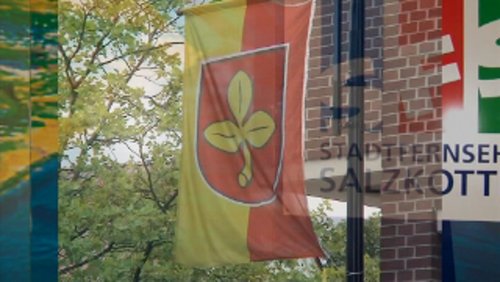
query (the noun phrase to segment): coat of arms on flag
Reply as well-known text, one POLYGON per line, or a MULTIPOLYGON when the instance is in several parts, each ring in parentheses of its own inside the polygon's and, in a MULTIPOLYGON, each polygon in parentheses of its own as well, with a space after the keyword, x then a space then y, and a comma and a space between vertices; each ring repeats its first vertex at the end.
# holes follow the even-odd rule
POLYGON ((311 22, 312 0, 296 2, 260 0, 235 0, 200 6, 186 10, 186 54, 184 84, 184 104, 183 143, 175 254, 179 262, 194 266, 212 266, 222 264, 288 258, 319 257, 323 255, 309 217, 304 189, 303 128, 303 114, 306 77, 307 45, 311 22))
POLYGON ((274 200, 279 182, 283 157, 283 138, 284 100, 286 84, 285 71, 287 45, 279 45, 266 48, 238 53, 233 56, 215 59, 203 64, 198 104, 197 133, 197 153, 199 167, 209 187, 227 199, 240 203, 257 206, 269 203, 274 200))

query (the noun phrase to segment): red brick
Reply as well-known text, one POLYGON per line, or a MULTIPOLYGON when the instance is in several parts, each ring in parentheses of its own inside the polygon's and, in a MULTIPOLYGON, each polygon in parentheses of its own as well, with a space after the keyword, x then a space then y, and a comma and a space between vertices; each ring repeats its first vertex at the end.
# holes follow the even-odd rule
POLYGON ((429 210, 433 208, 433 201, 431 200, 421 200, 423 201, 418 201, 416 204, 416 209, 419 210, 429 210))
MULTIPOLYGON (((401 79, 407 78, 416 75, 416 69, 414 68, 411 68, 407 69, 402 69, 400 72, 401 79)), ((412 48, 413 46, 415 50, 415 48, 413 45, 412 48)))
POLYGON ((386 68, 386 70, 390 70, 394 68, 398 68, 403 67, 407 65, 407 60, 404 58, 397 58, 395 59, 391 59, 384 62, 384 68, 386 68))
POLYGON ((385 261, 381 261, 380 265, 381 267, 381 269, 388 270, 401 270, 405 268, 405 261, 403 260, 389 260, 385 261))
MULTIPOLYGON (((433 32, 428 32, 426 37, 427 40, 432 40, 440 38, 442 34, 442 31, 438 29, 439 30, 431 31, 433 32)), ((422 34, 424 34, 423 32, 422 34)), ((424 37, 425 39, 425 36, 424 37)))
POLYGON ((416 23, 409 23, 407 24, 403 24, 401 30, 403 34, 408 34, 417 32, 418 28, 418 24, 416 23))
POLYGON ((427 222, 423 223, 419 223, 415 224, 415 229, 416 233, 432 233, 436 232, 436 222, 427 222))
POLYGON ((402 46, 406 45, 410 42, 409 37, 408 35, 402 35, 404 36, 400 36, 399 39, 399 44, 402 46))
POLYGON ((405 238, 403 237, 391 237, 387 238, 381 238, 381 245, 385 247, 395 248, 405 246, 405 238))
POLYGON ((398 208, 399 212, 404 212, 413 211, 415 206, 413 202, 401 202, 400 204, 399 202, 398 208))
POLYGON ((329 86, 330 80, 329 78, 322 77, 320 78, 310 79, 308 82, 308 87, 311 88, 315 88, 329 86))
POLYGON ((398 271, 397 274, 397 281, 414 281, 413 273, 414 272, 410 270, 407 270, 403 271, 398 271))
POLYGON ((422 122, 412 122, 414 123, 410 123, 409 127, 409 131, 412 132, 416 132, 423 131, 424 129, 424 123, 422 122))
POLYGON ((307 107, 305 108, 320 107, 323 105, 330 105, 331 97, 330 97, 326 96, 328 97, 315 98, 311 98, 313 97, 306 99, 305 105, 307 107))
POLYGON ((431 278, 433 278, 433 274, 432 271, 428 270, 423 270, 417 269, 416 272, 416 280, 421 281, 431 281, 431 278))
POLYGON ((396 249, 383 249, 380 251, 380 255, 383 260, 394 260, 396 257, 396 249))
POLYGON ((412 224, 404 224, 406 225, 402 225, 398 226, 398 235, 413 235, 414 233, 414 225, 412 224))
POLYGON ((318 149, 324 144, 328 144, 328 146, 330 146, 330 142, 329 137, 325 137, 327 138, 312 140, 306 140, 305 144, 305 148, 308 149, 318 149))
POLYGON ((430 20, 426 21, 422 21, 418 23, 418 30, 419 32, 423 32, 431 30, 435 28, 434 22, 433 20, 430 20))
POLYGON ((332 94, 332 89, 329 87, 325 87, 321 88, 311 89, 307 91, 307 97, 310 98, 318 97, 331 96, 332 94))
POLYGON ((322 152, 318 150, 308 150, 306 154, 306 160, 320 160, 323 156, 324 158, 324 152, 322 152))
MULTIPOLYGON (((394 272, 381 272, 380 277, 381 281, 396 281, 396 276, 394 272)), ((385 270, 380 269, 383 271, 385 270)))
POLYGON ((434 8, 438 7, 436 0, 421 0, 419 1, 420 5, 420 8, 423 9, 430 8, 434 8))
POLYGON ((441 17, 442 13, 442 9, 439 7, 435 7, 437 8, 428 9, 428 17, 431 18, 436 18, 441 17))
POLYGON ((410 16, 410 19, 412 22, 421 21, 425 19, 427 12, 423 10, 419 10, 417 11, 413 11, 410 16))
POLYGON ((408 237, 408 245, 412 245, 416 246, 421 245, 431 245, 437 243, 437 239, 436 236, 438 235, 416 235, 408 237))
POLYGON ((409 15, 411 14, 407 13, 403 13, 399 15, 399 24, 403 24, 408 22, 409 20, 409 15))
POLYGON ((440 252, 438 247, 434 246, 417 246, 416 249, 416 256, 421 257, 425 257, 439 255, 440 252))
POLYGON ((396 234, 396 226, 382 226, 380 231, 381 237, 394 237, 396 234))
POLYGON ((408 1, 404 3, 403 3, 401 7, 401 10, 405 12, 416 10, 418 8, 417 1, 408 1))
POLYGON ((408 220, 414 221, 431 220, 435 218, 436 216, 434 212, 432 211, 420 211, 422 212, 417 212, 408 214, 408 220))
POLYGON ((414 268, 412 269, 421 268, 428 268, 432 266, 436 263, 436 260, 432 258, 428 257, 429 258, 418 258, 408 259, 406 264, 407 268, 414 268))
POLYGON ((442 121, 440 120, 433 120, 435 121, 430 121, 426 122, 426 129, 429 130, 441 130, 442 128, 442 121))
MULTIPOLYGON (((418 43, 426 39, 426 34, 421 32, 419 33, 418 33, 410 35, 409 40, 410 43, 413 44, 418 43)), ((432 37, 429 35, 428 35, 427 39, 433 39, 437 37, 432 37)))
POLYGON ((397 254, 398 258, 405 258, 414 257, 415 253, 415 249, 411 247, 407 247, 403 248, 398 248, 397 250, 397 254))

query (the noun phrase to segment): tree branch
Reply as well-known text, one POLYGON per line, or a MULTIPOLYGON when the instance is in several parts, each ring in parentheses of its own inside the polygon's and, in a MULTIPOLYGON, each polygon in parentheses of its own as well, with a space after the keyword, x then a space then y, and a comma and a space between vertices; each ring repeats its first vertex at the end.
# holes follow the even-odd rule
POLYGON ((172 207, 171 206, 176 198, 177 198, 178 194, 178 189, 177 191, 176 189, 170 198, 164 205, 164 206, 168 211, 168 209, 172 207))
POLYGON ((79 262, 75 264, 65 267, 60 268, 59 271, 60 274, 66 274, 70 272, 75 269, 79 268, 93 261, 101 258, 106 254, 112 251, 114 244, 114 241, 107 245, 107 246, 97 253, 87 258, 86 258, 79 262))
POLYGON ((184 44, 184 42, 170 42, 158 45, 159 46, 154 46, 147 48, 140 49, 133 51, 124 53, 124 54, 118 56, 111 59, 109 59, 98 64, 98 67, 102 67, 116 61, 124 58, 128 56, 135 55, 142 53, 146 53, 152 51, 167 47, 174 44, 184 44))
POLYGON ((73 77, 73 71, 71 65, 71 61, 69 57, 68 57, 61 44, 59 42, 58 45, 58 49, 62 56, 65 66, 65 73, 69 84, 72 91, 75 89, 75 83, 73 77))
POLYGON ((139 282, 143 267, 149 258, 154 248, 154 245, 152 241, 150 241, 149 243, 148 241, 146 248, 144 252, 143 258, 138 266, 135 271, 133 281, 135 282, 139 282))
POLYGON ((78 231, 75 226, 76 235, 75 233, 74 235, 70 237, 70 241, 74 241, 75 239, 79 238, 84 235, 84 234, 88 232, 89 228, 86 227, 79 231, 78 231))
POLYGON ((143 145, 141 142, 139 145, 139 153, 141 161, 146 173, 147 177, 147 183, 149 191, 150 191, 154 201, 162 213, 166 213, 166 209, 165 208, 160 201, 154 189, 153 185, 152 176, 145 158, 143 150, 143 145))
POLYGON ((96 7, 92 7, 87 11, 86 9, 84 12, 84 16, 83 16, 81 28, 79 33, 77 45, 75 48, 75 49, 69 59, 70 64, 72 60, 77 54, 80 50, 81 49, 85 34, 87 21, 91 11, 96 7))
MULTIPOLYGON (((96 44, 96 47, 90 56, 89 65, 82 76, 74 83, 74 89, 78 88, 88 76, 91 72, 91 68, 90 65, 94 65, 97 58, 102 49, 105 48, 104 42, 111 33, 113 29, 115 24, 119 21, 119 15, 112 19, 112 27, 100 38, 96 44)), ((74 115, 74 105, 78 97, 78 92, 72 91, 70 99, 70 116, 74 115)))

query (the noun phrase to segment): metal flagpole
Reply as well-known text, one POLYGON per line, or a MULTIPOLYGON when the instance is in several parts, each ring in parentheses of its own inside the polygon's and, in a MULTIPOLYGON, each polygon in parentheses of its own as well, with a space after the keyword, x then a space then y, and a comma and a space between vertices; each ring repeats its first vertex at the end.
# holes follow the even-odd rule
POLYGON ((364 87, 365 83, 364 78, 364 14, 365 4, 364 0, 351 0, 351 19, 350 42, 349 58, 350 72, 350 77, 348 81, 348 85, 351 89, 349 97, 350 108, 359 109, 359 114, 353 116, 349 118, 349 151, 352 148, 356 149, 357 154, 349 154, 348 159, 348 177, 351 177, 352 186, 347 189, 348 193, 347 198, 347 281, 352 282, 361 282, 364 278, 364 242, 363 238, 364 228, 364 205, 363 201, 364 187, 364 87))
POLYGON ((342 72, 341 64, 342 44, 341 46, 342 30, 342 0, 335 0, 334 8, 335 12, 335 29, 333 37, 334 39, 334 76, 335 74, 334 81, 333 103, 332 112, 332 127, 334 136, 340 136, 341 134, 342 101, 341 98, 342 87, 341 76, 341 70, 342 72))

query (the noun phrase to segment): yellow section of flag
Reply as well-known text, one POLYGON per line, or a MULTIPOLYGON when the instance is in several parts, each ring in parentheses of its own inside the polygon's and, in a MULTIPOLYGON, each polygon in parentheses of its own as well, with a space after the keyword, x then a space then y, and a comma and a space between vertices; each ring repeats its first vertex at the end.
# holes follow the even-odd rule
POLYGON ((177 261, 184 264, 194 266, 212 266, 230 262, 235 263, 249 262, 250 258, 246 240, 248 227, 249 207, 235 204, 215 194, 207 185, 197 168, 195 136, 196 108, 198 89, 200 83, 201 67, 202 62, 214 57, 218 57, 238 52, 241 50, 244 17, 246 8, 246 1, 232 1, 231 7, 223 3, 194 8, 185 11, 186 21, 186 43, 183 108, 184 112, 183 131, 183 138, 190 141, 185 143, 182 150, 181 189, 178 205, 178 221, 176 231, 176 244, 174 252, 177 261))

